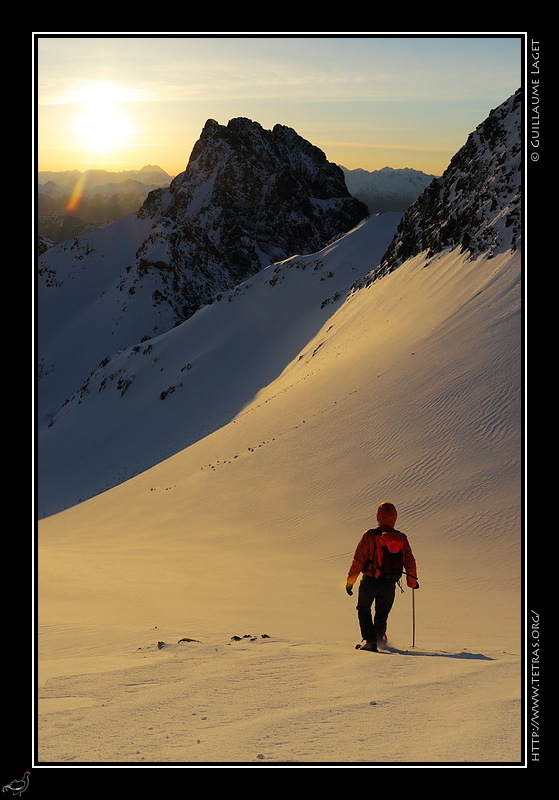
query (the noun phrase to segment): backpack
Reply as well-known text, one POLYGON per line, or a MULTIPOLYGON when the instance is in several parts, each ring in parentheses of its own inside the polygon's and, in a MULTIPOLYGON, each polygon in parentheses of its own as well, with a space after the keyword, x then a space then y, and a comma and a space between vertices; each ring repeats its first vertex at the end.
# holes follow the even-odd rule
POLYGON ((404 540, 398 531, 392 532, 389 531, 383 532, 375 530, 377 548, 379 549, 380 553, 378 560, 379 566, 374 577, 384 580, 389 580, 397 583, 402 577, 404 570, 403 548, 404 540))

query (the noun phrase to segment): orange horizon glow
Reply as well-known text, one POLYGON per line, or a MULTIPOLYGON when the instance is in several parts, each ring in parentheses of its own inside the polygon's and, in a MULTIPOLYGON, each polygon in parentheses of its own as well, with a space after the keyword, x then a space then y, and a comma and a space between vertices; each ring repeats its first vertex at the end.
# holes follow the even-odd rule
POLYGON ((172 176, 183 173, 208 118, 224 126, 233 118, 246 116, 270 131, 277 123, 293 128, 301 137, 323 151, 330 162, 355 170, 412 169, 440 176, 470 134, 492 110, 521 86, 523 41, 520 35, 320 36, 148 36, 42 35, 37 36, 38 99, 37 114, 37 164, 40 171, 103 169, 110 171, 138 170, 149 164, 156 165, 172 176))
MULTIPOLYGON (((178 125, 170 127, 168 139, 164 128, 157 128, 157 132, 146 135, 144 128, 153 122, 153 115, 145 116, 145 97, 139 92, 110 81, 86 81, 73 87, 50 105, 51 109, 63 114, 66 144, 62 144, 59 134, 50 143, 41 138, 40 164, 38 171, 60 172, 76 170, 82 172, 93 168, 112 172, 139 170, 148 164, 157 165, 172 177, 185 171, 193 147, 201 134, 206 118, 188 119, 186 129, 182 134, 178 125), (145 140, 140 141, 140 130, 145 140)), ((356 140, 325 139, 313 125, 308 130, 300 129, 294 124, 297 133, 324 152, 329 161, 347 168, 373 171, 388 167, 395 169, 414 169, 429 174, 441 175, 454 153, 443 145, 407 144, 386 141, 386 134, 380 142, 373 135, 369 141, 361 136, 356 140)), ((67 210, 76 211, 84 184, 79 182, 67 210)), ((276 122, 254 119, 270 130, 276 122)), ((229 121, 229 117, 219 122, 225 126, 229 121)))

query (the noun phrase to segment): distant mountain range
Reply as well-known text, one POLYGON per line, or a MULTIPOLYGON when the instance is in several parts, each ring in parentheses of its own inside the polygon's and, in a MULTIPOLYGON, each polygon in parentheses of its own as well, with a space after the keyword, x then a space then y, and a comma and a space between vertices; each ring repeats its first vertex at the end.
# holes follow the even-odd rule
POLYGON ((369 171, 362 169, 348 169, 342 166, 348 188, 352 195, 366 204, 371 213, 382 213, 388 211, 404 211, 413 203, 436 176, 424 173, 410 168, 394 169, 388 166, 376 171, 369 171))
POLYGON ((67 193, 71 193, 80 178, 86 176, 85 193, 91 194, 97 191, 104 193, 109 193, 112 187, 117 187, 126 182, 136 182, 146 185, 161 186, 168 185, 174 176, 170 176, 161 167, 154 165, 147 165, 138 170, 127 170, 115 172, 101 169, 92 169, 82 172, 78 170, 56 171, 39 171, 38 176, 39 187, 44 184, 53 183, 67 193))
MULTIPOLYGON (((147 165, 141 169, 116 172, 101 170, 51 172, 43 171, 38 173, 38 233, 40 237, 40 253, 53 245, 93 231, 130 213, 136 213, 151 190, 169 186, 174 178, 157 166, 147 165), (67 209, 75 188, 79 183, 83 186, 78 207, 72 211, 67 209)), ((380 213, 386 211, 405 211, 435 176, 411 169, 393 169, 389 167, 374 171, 367 171, 363 169, 350 170, 340 165, 349 193, 366 205, 370 213, 380 213)))
POLYGON ((170 184, 172 177, 158 166, 147 165, 141 169, 115 172, 100 170, 49 172, 38 172, 37 211, 41 253, 54 244, 88 233, 138 210, 150 191, 170 184), (79 187, 80 197, 75 209, 70 207, 72 196, 79 187))

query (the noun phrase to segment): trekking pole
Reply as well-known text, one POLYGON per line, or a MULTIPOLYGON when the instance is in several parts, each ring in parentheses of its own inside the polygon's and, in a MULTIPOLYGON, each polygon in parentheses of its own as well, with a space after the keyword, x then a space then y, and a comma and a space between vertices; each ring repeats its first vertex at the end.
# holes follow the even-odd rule
POLYGON ((415 592, 413 588, 412 591, 412 647, 415 647, 415 592))
MULTIPOLYGON (((413 588, 411 589, 412 595, 412 647, 415 647, 415 592, 413 588)), ((415 579, 417 587, 419 587, 416 576, 411 574, 404 571, 403 575, 404 574, 411 577, 415 579)))

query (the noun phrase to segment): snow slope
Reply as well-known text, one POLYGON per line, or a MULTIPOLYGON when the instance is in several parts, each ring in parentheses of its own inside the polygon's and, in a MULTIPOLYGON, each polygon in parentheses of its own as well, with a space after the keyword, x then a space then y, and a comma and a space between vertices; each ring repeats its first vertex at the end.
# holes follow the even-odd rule
MULTIPOLYGON (((515 766, 523 764, 522 695, 521 354, 520 155, 522 103, 518 92, 478 126, 447 170, 408 211, 384 257, 390 217, 370 219, 321 252, 272 265, 173 329, 141 344, 137 337, 113 350, 48 422, 42 447, 43 514, 38 533, 38 760, 39 764, 215 767, 450 766, 515 766), (398 527, 408 534, 418 565, 419 591, 398 593, 389 621, 389 648, 377 654, 354 650, 359 635, 354 602, 343 589, 356 543, 383 499, 399 508, 398 527), (51 512, 74 501, 83 488, 92 498, 59 513, 51 512)), ((59 367, 56 340, 44 367, 59 367)), ((103 315, 91 313, 101 332, 103 315)))
MULTIPOLYGON (((52 305, 42 324, 49 333, 49 359, 56 367, 56 381, 43 380, 40 389, 43 408, 58 410, 42 418, 39 433, 39 512, 47 515, 87 498, 150 467, 230 421, 257 393, 278 375, 325 323, 354 283, 378 263, 395 232, 402 215, 397 213, 374 216, 320 253, 294 257, 266 269, 202 309, 182 324, 139 345, 143 314, 121 314, 117 334, 132 346, 119 348, 111 358, 105 358, 115 338, 115 291, 101 292, 92 282, 110 284, 112 279, 100 270, 88 272, 89 281, 66 281, 58 292, 58 305, 52 305), (86 375, 79 391, 71 395, 60 411, 62 392, 69 392, 86 365, 101 365, 86 375), (75 326, 69 324, 62 308, 74 308, 75 326)), ((119 222, 111 241, 118 241, 119 222)), ((125 256, 113 256, 114 263, 120 263, 125 256)))
MULTIPOLYGON (((213 422, 166 459, 120 485, 39 523, 38 550, 39 653, 38 762, 59 764, 332 766, 517 764, 521 757, 521 393, 520 254, 507 252, 470 260, 456 249, 428 258, 420 253, 383 278, 311 313, 297 315, 303 285, 312 273, 294 268, 301 258, 262 272, 223 309, 256 295, 260 302, 247 304, 237 330, 213 328, 213 341, 204 329, 204 316, 221 314, 220 304, 207 307, 190 323, 201 335, 181 339, 180 327, 153 342, 166 369, 176 377, 176 390, 159 401, 139 372, 125 396, 143 398, 129 407, 145 437, 164 440, 165 427, 148 414, 160 402, 177 437, 202 424, 196 406, 196 389, 213 422), (390 652, 372 654, 353 650, 359 638, 354 598, 344 594, 345 577, 359 536, 372 523, 378 502, 394 501, 417 558, 421 588, 415 593, 415 645, 412 649, 412 593, 398 594, 389 622, 390 652), (301 321, 288 341, 282 313, 274 317, 264 298, 268 290, 301 321), (250 391, 238 391, 229 343, 239 343, 250 391), (197 357, 204 366, 190 395, 180 382, 195 375, 197 357), (250 356, 270 351, 269 362, 250 356)), ((346 263, 370 257, 371 220, 307 263, 320 262, 325 276, 347 251, 346 263)), ((138 450, 121 417, 107 434, 135 460, 138 450)), ((96 391, 91 439, 102 433, 103 399, 96 391)), ((134 358, 127 350, 117 367, 134 358)), ((322 297, 333 297, 328 279, 322 297)))

